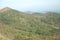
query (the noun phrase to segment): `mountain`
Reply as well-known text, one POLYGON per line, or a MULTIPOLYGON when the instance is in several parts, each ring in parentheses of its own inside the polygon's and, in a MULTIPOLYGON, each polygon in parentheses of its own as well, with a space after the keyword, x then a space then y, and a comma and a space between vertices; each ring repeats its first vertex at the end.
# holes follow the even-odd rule
MULTIPOLYGON (((29 14, 19 11, 18 11, 14 9, 8 8, 10 7, 6 7, 0 10, 0 34, 3 35, 3 39, 3 40, 4 40, 4 38, 8 38, 5 40, 60 40, 60 14, 58 13, 52 12, 48 12, 44 14, 39 13, 35 12, 37 13, 34 12, 33 14, 29 14)), ((1 35, 0 39, 1 37, 2 37, 1 35)), ((2 40, 2 39, 1 39, 1 40, 2 40)))

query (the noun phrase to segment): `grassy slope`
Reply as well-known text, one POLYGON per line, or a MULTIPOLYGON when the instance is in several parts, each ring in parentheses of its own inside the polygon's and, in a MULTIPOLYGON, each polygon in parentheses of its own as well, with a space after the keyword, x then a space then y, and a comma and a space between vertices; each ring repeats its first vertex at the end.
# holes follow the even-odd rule
POLYGON ((6 37, 0 34, 0 40, 11 40, 6 37))
POLYGON ((0 33, 8 38, 12 40, 60 40, 59 36, 60 38, 60 30, 59 32, 60 28, 60 14, 56 13, 50 13, 50 12, 47 14, 35 14, 37 13, 33 14, 26 14, 22 12, 17 11, 12 9, 9 10, 1 13, 0 14, 0 33))

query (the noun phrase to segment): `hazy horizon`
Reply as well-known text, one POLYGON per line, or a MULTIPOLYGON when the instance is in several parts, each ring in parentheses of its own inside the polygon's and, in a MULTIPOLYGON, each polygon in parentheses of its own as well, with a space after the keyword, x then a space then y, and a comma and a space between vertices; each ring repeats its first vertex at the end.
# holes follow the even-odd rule
POLYGON ((7 0, 3 1, 5 0, 0 0, 0 9, 5 7, 9 7, 20 11, 26 11, 39 12, 51 11, 56 12, 60 12, 60 0, 7 0))

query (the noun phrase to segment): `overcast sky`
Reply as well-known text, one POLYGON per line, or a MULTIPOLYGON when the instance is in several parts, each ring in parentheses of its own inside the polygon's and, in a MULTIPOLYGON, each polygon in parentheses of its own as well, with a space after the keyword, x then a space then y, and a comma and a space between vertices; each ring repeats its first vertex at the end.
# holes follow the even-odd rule
POLYGON ((10 7, 17 10, 24 11, 29 11, 40 12, 49 11, 60 12, 60 0, 0 0, 0 9, 8 6, 9 7, 10 7))

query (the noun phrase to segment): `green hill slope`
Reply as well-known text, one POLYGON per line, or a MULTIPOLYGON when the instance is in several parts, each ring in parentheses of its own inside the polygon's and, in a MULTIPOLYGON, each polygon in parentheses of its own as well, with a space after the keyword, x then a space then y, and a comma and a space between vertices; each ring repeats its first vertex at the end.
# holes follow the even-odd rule
POLYGON ((49 12, 45 14, 39 14, 37 13, 33 14, 29 14, 22 12, 12 9, 8 8, 6 8, 2 10, 3 12, 0 11, 0 33, 8 38, 12 40, 60 40, 59 36, 60 38, 60 14, 59 13, 49 12), (7 10, 8 9, 10 10, 7 10), (6 11, 3 11, 4 10, 6 11))

